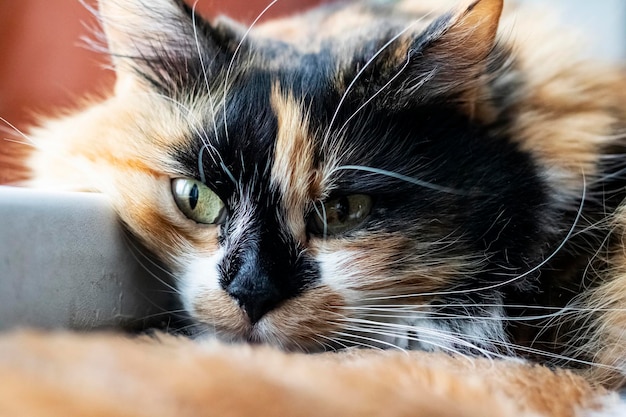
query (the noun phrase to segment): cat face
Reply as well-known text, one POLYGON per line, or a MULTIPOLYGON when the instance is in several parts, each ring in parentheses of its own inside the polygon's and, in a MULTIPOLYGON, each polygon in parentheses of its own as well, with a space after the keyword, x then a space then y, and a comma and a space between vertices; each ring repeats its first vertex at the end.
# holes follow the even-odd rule
MULTIPOLYGON (((93 149, 97 159, 109 155, 113 181, 107 190, 127 226, 172 269, 186 311, 209 331, 225 339, 272 343, 288 349, 317 350, 352 345, 396 346, 404 348, 480 348, 504 337, 498 308, 484 310, 485 320, 456 320, 452 326, 440 319, 457 312, 441 310, 467 300, 467 289, 494 285, 538 261, 546 243, 539 241, 546 197, 532 161, 514 143, 473 120, 470 105, 490 62, 505 51, 492 52, 502 2, 484 1, 456 12, 407 19, 391 12, 385 21, 375 18, 376 8, 360 5, 311 13, 309 18, 338 32, 300 43, 276 38, 280 21, 250 34, 229 21, 210 26, 190 10, 164 0, 145 11, 137 1, 102 1, 101 14, 118 73, 116 95, 101 109, 124 121, 101 127, 105 149, 93 149), (341 32, 326 21, 341 13, 357 20, 341 32), (113 136, 121 142, 111 146, 113 136)), ((499 291, 470 291, 472 305, 485 300, 497 304, 499 291)))
POLYGON ((100 13, 118 76, 115 95, 72 119, 53 123, 90 132, 88 143, 77 134, 64 136, 65 152, 94 176, 65 174, 68 182, 86 183, 108 195, 128 228, 170 268, 186 310, 206 331, 227 340, 271 343, 286 348, 312 351, 353 345, 473 351, 498 351, 505 340, 502 300, 508 287, 520 291, 531 286, 543 261, 556 248, 572 220, 556 209, 567 198, 553 199, 548 177, 526 148, 512 137, 506 125, 508 97, 521 80, 514 70, 515 63, 508 49, 495 42, 502 1, 481 0, 449 13, 427 13, 402 1, 396 9, 364 4, 331 7, 248 30, 223 19, 212 26, 176 1, 158 0, 147 9, 137 0, 101 0, 100 13))

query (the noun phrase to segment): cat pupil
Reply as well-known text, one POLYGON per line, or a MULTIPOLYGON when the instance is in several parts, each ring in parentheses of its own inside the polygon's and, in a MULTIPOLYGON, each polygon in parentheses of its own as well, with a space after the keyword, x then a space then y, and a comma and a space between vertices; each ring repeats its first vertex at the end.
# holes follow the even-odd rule
POLYGON ((344 223, 347 219, 350 212, 350 206, 349 201, 347 197, 343 196, 344 197, 339 198, 336 203, 334 208, 335 214, 336 212, 337 219, 340 223, 344 223))
POLYGON ((360 226, 370 213, 372 208, 372 197, 361 194, 354 194, 337 197, 319 205, 316 204, 315 214, 309 218, 308 223, 309 232, 318 235, 336 235, 350 231, 360 226))
POLYGON ((197 184, 194 184, 189 193, 189 204, 192 211, 196 208, 199 198, 199 190, 197 184))

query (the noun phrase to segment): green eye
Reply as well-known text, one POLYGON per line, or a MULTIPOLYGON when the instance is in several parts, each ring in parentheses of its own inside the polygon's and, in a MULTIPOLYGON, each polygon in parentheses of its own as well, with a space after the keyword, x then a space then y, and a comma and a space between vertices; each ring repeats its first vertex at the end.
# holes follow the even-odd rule
POLYGON ((352 195, 342 196, 328 200, 322 204, 316 204, 315 209, 311 216, 308 223, 308 227, 311 232, 318 235, 335 235, 347 232, 355 228, 361 224, 371 212, 372 206, 372 197, 362 194, 354 194, 352 195))
POLYGON ((201 182, 196 180, 183 178, 179 178, 172 181, 172 193, 177 206, 184 215, 195 222, 205 224, 222 224, 226 219, 227 210, 222 200, 208 187, 201 182))

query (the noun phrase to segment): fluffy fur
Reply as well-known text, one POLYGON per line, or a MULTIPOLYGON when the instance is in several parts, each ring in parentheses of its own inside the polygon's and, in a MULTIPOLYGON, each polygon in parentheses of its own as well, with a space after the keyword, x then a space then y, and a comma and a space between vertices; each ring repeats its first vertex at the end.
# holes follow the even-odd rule
POLYGON ((607 413, 619 406, 618 398, 601 390, 593 389, 581 378, 565 371, 552 371, 539 366, 530 367, 511 362, 493 363, 483 359, 469 361, 444 355, 413 352, 350 350, 345 352, 317 355, 287 354, 267 348, 194 343, 188 340, 162 336, 157 340, 144 338, 131 340, 111 335, 89 335, 20 333, 0 338, 0 415, 57 416, 238 416, 264 415, 287 416, 361 416, 365 415, 431 417, 536 417, 540 416, 565 417, 607 413))
POLYGON ((29 160, 34 185, 105 192, 130 231, 167 264, 185 307, 203 335, 210 334, 227 341, 264 342, 287 350, 318 351, 357 346, 426 350, 493 357, 519 356, 579 368, 591 381, 615 388, 625 383, 626 285, 623 233, 624 224, 626 85, 622 71, 578 58, 578 44, 531 12, 511 6, 503 12, 502 0, 477 0, 453 8, 448 3, 411 0, 333 5, 295 17, 246 28, 224 18, 210 25, 178 1, 158 0, 146 8, 141 0, 101 0, 99 12, 118 77, 114 95, 79 112, 46 123, 31 134, 38 148, 29 160), (172 179, 188 179, 221 202, 226 217, 215 224, 203 224, 173 198, 172 179), (359 210, 347 211, 347 201, 360 201, 359 210))

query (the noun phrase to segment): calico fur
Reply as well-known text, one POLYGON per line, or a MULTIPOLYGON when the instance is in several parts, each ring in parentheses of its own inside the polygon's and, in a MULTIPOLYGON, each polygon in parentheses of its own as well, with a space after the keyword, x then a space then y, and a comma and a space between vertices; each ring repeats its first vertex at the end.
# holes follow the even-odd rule
POLYGON ((492 0, 465 2, 455 8, 449 3, 408 0, 386 4, 363 2, 332 5, 298 16, 247 28, 225 18, 209 24, 179 1, 101 0, 98 12, 118 78, 114 94, 75 113, 46 123, 31 135, 38 148, 29 159, 33 185, 105 192, 129 230, 169 267, 187 312, 202 331, 228 341, 264 342, 286 349, 312 352, 356 346, 428 350, 495 357, 521 356, 582 369, 592 381, 615 387, 623 384, 626 372, 624 346, 626 279, 623 273, 623 254, 626 85, 622 71, 577 57, 578 44, 530 12, 492 0), (206 185, 224 202, 229 216, 223 225, 198 224, 183 214, 172 197, 171 180, 187 177, 206 185), (332 236, 310 227, 329 202, 352 195, 367 195, 372 201, 371 211, 358 226, 332 236))
POLYGON ((552 371, 540 366, 529 367, 520 363, 506 362, 493 363, 483 359, 469 361, 444 355, 415 352, 349 350, 345 352, 317 355, 287 354, 267 347, 229 346, 217 343, 200 344, 184 339, 161 335, 156 339, 143 338, 132 340, 109 334, 80 335, 65 333, 48 334, 24 332, 0 337, 0 415, 56 416, 67 415, 94 416, 245 416, 258 415, 295 416, 359 416, 368 415, 430 417, 516 417, 604 415, 619 406, 618 399, 601 389, 593 389, 580 377, 566 371, 552 371))

